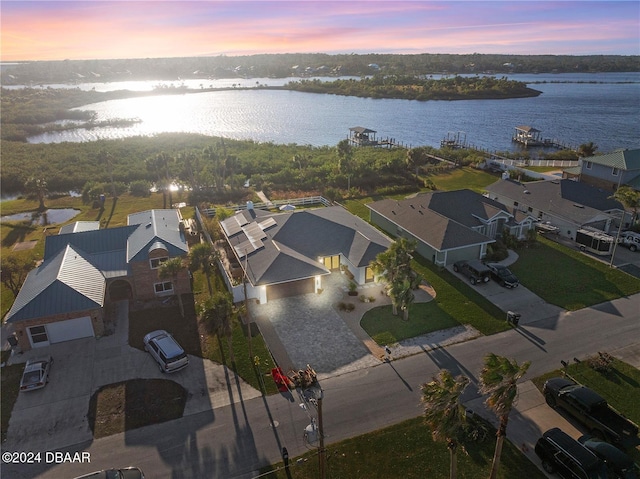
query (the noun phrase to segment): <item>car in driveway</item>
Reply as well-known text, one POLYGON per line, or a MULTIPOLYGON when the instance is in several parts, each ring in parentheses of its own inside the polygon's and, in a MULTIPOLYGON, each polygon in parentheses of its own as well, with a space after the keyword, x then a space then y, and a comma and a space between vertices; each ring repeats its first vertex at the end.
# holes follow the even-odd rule
POLYGON ((486 283, 490 281, 491 272, 489 268, 479 260, 461 260, 453 264, 453 270, 467 277, 472 285, 486 283))
POLYGON ((550 474, 557 474, 564 479, 607 479, 608 475, 605 463, 588 449, 563 431, 556 427, 545 432, 535 445, 534 451, 542 462, 543 469, 550 474))
POLYGON ((141 469, 134 467, 128 467, 121 469, 110 469, 98 471, 77 477, 74 479, 144 479, 144 475, 141 469))
POLYGON ((584 435, 577 439, 582 444, 605 462, 609 471, 609 477, 617 479, 640 479, 640 466, 633 461, 633 459, 615 446, 602 440, 596 438, 590 435, 584 435))
POLYGON ((626 247, 633 252, 640 250, 640 233, 628 231, 620 234, 620 244, 626 247))
POLYGON ((503 265, 495 263, 487 263, 486 265, 491 272, 491 278, 499 284, 504 287, 509 288, 514 288, 519 285, 519 281, 516 275, 512 273, 510 269, 503 265))
POLYGON ((157 330, 146 334, 143 340, 145 348, 157 362, 161 372, 175 372, 185 368, 189 362, 189 358, 181 346, 177 342, 170 333, 164 330, 157 330))
POLYGON ((27 360, 20 383, 20 391, 30 391, 44 388, 49 381, 49 376, 53 360, 51 356, 44 358, 27 360))

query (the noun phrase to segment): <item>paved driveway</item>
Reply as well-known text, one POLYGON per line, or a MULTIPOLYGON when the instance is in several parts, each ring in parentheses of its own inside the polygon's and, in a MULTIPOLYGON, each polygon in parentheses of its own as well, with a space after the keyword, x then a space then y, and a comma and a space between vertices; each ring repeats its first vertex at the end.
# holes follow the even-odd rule
POLYGON ((12 363, 23 362, 30 358, 50 352, 54 359, 49 384, 43 389, 20 394, 14 407, 9 425, 7 441, 3 446, 4 450, 15 451, 51 451, 69 445, 92 441, 93 437, 87 419, 87 414, 91 395, 101 387, 105 385, 136 378, 166 378, 177 382, 189 391, 184 416, 227 405, 242 398, 246 399, 260 396, 259 392, 239 379, 240 389, 228 387, 229 381, 236 380, 235 375, 224 367, 202 358, 190 357, 190 365, 182 371, 169 375, 162 374, 157 365, 148 353, 128 346, 128 302, 117 303, 116 314, 117 320, 114 334, 97 339, 89 338, 55 344, 42 351, 34 350, 12 357, 12 363))

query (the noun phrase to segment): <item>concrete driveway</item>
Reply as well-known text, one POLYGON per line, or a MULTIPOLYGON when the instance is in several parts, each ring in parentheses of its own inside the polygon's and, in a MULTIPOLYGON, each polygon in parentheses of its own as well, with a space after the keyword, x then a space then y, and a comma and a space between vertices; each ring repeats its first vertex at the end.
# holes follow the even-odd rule
MULTIPOLYGON (((496 282, 492 280, 487 283, 482 284, 480 283, 470 287, 475 289, 498 307, 504 311, 512 311, 521 314, 520 324, 526 324, 549 318, 558 318, 565 310, 557 306, 548 303, 521 284, 517 287, 511 289, 501 286, 496 282)), ((514 263, 518 257, 516 253, 510 250, 508 258, 496 263, 508 266, 514 263)), ((468 278, 458 273, 454 272, 452 266, 448 266, 449 271, 467 283, 469 283, 468 278)))
POLYGON ((227 405, 240 400, 256 397, 261 394, 224 367, 210 361, 191 356, 189 366, 183 370, 170 375, 162 374, 150 354, 128 346, 128 303, 124 301, 116 304, 115 330, 113 334, 98 339, 88 338, 51 345, 43 350, 33 350, 12 357, 11 364, 23 362, 30 358, 50 353, 54 359, 49 384, 43 389, 19 394, 10 419, 5 450, 26 451, 51 451, 69 445, 92 441, 93 437, 87 420, 90 398, 101 386, 137 378, 160 378, 169 379, 179 383, 189 392, 184 412, 185 416, 227 405), (229 388, 228 384, 237 380, 238 387, 229 388))

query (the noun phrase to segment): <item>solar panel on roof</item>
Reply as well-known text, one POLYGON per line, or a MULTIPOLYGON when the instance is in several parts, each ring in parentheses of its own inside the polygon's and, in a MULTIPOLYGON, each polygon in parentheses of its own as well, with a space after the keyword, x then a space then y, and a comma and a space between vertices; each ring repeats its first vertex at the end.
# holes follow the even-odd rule
POLYGON ((259 227, 263 230, 265 230, 277 224, 274 218, 269 218, 259 223, 259 227))
POLYGON ((268 236, 264 232, 256 222, 253 222, 248 225, 242 227, 242 231, 246 234, 248 238, 254 241, 260 240, 265 238, 268 236))
POLYGON ((250 240, 245 240, 245 241, 239 244, 234 246, 239 258, 242 258, 247 255, 255 251, 256 249, 250 240))

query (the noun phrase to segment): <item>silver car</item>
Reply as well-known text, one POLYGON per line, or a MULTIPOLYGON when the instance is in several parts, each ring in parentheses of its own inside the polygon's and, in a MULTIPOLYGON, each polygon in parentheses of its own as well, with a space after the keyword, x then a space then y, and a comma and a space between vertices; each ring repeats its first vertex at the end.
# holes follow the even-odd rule
POLYGON ((46 357, 48 358, 27 360, 20 384, 20 391, 29 391, 44 388, 48 382, 50 370, 53 363, 53 358, 50 356, 46 357))
POLYGON ((189 358, 183 349, 167 331, 161 330, 157 330, 147 334, 144 338, 144 342, 145 348, 158 363, 161 372, 176 372, 186 367, 189 362, 189 358))

